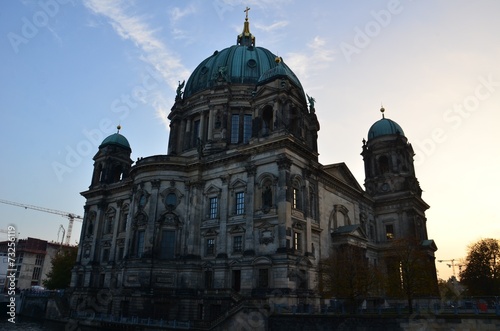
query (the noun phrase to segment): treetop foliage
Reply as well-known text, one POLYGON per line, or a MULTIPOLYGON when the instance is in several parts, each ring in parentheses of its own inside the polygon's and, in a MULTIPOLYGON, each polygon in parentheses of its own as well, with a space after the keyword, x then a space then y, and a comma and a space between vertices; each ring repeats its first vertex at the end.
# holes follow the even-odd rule
POLYGON ((47 275, 47 279, 44 280, 43 283, 46 288, 51 290, 58 289, 63 289, 67 288, 70 284, 71 278, 71 271, 76 261, 78 249, 78 247, 70 247, 59 251, 56 255, 51 261, 52 265, 52 269, 47 275))
POLYGON ((500 295, 500 242, 496 239, 488 238, 486 239, 482 239, 468 246, 468 254, 463 269, 460 273, 460 280, 467 288, 469 295, 475 295, 479 296, 486 295, 500 295))

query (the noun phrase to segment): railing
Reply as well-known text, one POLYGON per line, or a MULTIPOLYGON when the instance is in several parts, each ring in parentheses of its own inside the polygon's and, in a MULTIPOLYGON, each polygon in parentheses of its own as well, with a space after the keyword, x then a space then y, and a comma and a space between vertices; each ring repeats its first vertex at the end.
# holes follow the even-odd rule
POLYGON ((73 311, 71 314, 71 317, 79 319, 86 319, 93 322, 100 322, 102 326, 102 324, 119 324, 126 325, 149 326, 166 327, 182 329, 190 329, 194 324, 190 321, 184 321, 168 320, 148 318, 141 318, 136 316, 128 317, 121 317, 110 315, 98 313, 94 314, 85 312, 77 312, 73 311))
MULTIPOLYGON (((383 303, 376 306, 366 307, 366 302, 353 309, 348 308, 348 304, 341 300, 331 300, 330 304, 320 305, 303 304, 293 305, 274 304, 273 309, 273 313, 278 314, 325 314, 344 315, 348 314, 369 315, 409 315, 410 311, 405 301, 401 300, 385 300, 383 303)), ((500 298, 495 298, 474 297, 456 301, 444 301, 437 299, 415 300, 412 313, 418 315, 422 314, 445 315, 481 315, 500 316, 500 298)))

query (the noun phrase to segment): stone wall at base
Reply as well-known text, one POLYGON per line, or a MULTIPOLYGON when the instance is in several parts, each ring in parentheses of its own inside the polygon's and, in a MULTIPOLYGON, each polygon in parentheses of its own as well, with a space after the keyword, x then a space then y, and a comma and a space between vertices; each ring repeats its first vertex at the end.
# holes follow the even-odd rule
POLYGON ((455 316, 451 315, 447 316, 421 316, 410 318, 401 318, 385 316, 378 317, 360 316, 353 317, 349 316, 309 315, 270 315, 267 322, 269 331, 289 331, 298 330, 302 331, 317 330, 329 331, 340 330, 349 330, 356 331, 360 330, 381 331, 445 330, 463 331, 478 330, 484 331, 495 330, 500 330, 500 317, 496 316, 455 316))

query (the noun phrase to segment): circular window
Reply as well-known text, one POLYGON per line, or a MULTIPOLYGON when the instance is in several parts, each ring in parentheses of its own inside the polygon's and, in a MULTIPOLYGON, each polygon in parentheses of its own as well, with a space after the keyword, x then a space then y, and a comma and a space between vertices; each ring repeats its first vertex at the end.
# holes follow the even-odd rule
POLYGON ((248 60, 247 65, 251 68, 255 68, 257 66, 257 62, 253 59, 249 59, 251 60, 248 60))
POLYGON ((201 67, 200 73, 203 75, 207 73, 208 72, 208 68, 207 67, 203 67, 202 69, 201 67))

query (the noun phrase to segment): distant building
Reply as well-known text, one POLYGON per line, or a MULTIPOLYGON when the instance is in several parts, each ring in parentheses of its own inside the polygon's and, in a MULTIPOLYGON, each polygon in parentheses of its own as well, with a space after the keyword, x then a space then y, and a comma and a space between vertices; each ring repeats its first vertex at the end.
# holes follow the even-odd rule
MULTIPOLYGON (((16 286, 20 289, 28 289, 32 286, 43 286, 43 280, 45 280, 52 267, 52 260, 53 258, 61 248, 67 248, 69 246, 40 239, 28 237, 27 239, 19 239, 16 245, 16 286)), ((0 252, 7 252, 9 241, 0 242, 0 252)))
MULTIPOLYGON (((344 163, 325 165, 319 164, 317 143, 320 124, 317 119, 314 99, 306 95, 297 77, 282 59, 256 44, 247 19, 236 44, 214 53, 199 64, 185 84, 180 84, 170 115, 170 132, 167 155, 155 155, 132 161, 130 143, 119 131, 105 139, 94 157, 94 169, 89 189, 81 193, 87 199, 77 261, 72 277, 73 310, 82 309, 90 299, 99 301, 100 290, 113 289, 111 298, 100 306, 101 312, 118 316, 141 316, 174 320, 211 320, 247 299, 258 299, 271 304, 278 299, 284 304, 319 303, 319 294, 317 290, 319 261, 329 255, 332 247, 345 244, 363 248, 370 263, 376 264, 387 273, 400 273, 389 244, 397 238, 415 238, 431 260, 427 274, 435 276, 434 253, 436 246, 427 233, 425 212, 429 207, 422 199, 413 161, 414 152, 401 127, 389 118, 382 118, 373 124, 362 147, 366 178, 364 191, 344 163)), ((332 144, 341 144, 342 137, 338 137, 332 144)))
POLYGON ((8 257, 6 252, 0 251, 0 294, 6 287, 7 279, 8 261, 8 257))

